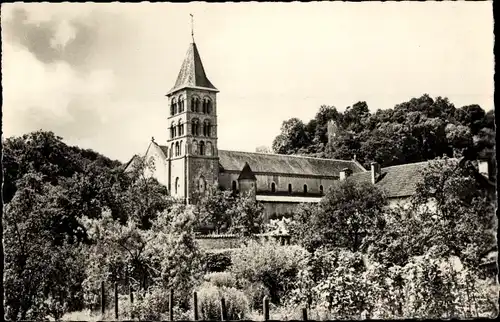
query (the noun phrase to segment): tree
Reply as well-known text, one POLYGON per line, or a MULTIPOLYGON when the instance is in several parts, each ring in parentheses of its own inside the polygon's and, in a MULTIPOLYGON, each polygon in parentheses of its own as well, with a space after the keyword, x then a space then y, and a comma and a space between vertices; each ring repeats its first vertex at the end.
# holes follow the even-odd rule
POLYGON ((330 247, 345 247, 355 252, 361 248, 364 238, 372 232, 376 227, 384 224, 383 213, 386 202, 384 195, 375 186, 365 183, 359 183, 352 180, 345 180, 333 185, 326 194, 317 207, 302 207, 294 218, 298 225, 303 226, 299 230, 292 228, 292 231, 298 234, 299 241, 309 252, 322 246, 330 247))
POLYGON ((495 244, 494 232, 495 222, 494 201, 485 188, 473 165, 446 159, 442 161, 435 161, 424 172, 422 181, 418 183, 416 193, 413 198, 411 206, 407 209, 394 209, 388 218, 386 226, 381 229, 370 240, 368 252, 375 260, 387 265, 405 265, 411 257, 423 255, 436 245, 443 253, 437 254, 444 257, 457 256, 463 264, 474 270, 478 269, 482 259, 492 248, 495 244))
POLYGON ((158 272, 154 279, 157 285, 161 285, 165 289, 178 289, 176 301, 186 308, 193 288, 201 278, 202 268, 200 261, 201 255, 194 237, 194 230, 197 226, 198 222, 192 206, 178 205, 171 210, 171 211, 160 216, 153 224, 151 233, 155 236, 147 246, 147 252, 155 266, 158 272))
POLYGON ((232 224, 230 230, 233 233, 239 234, 243 236, 250 236, 261 232, 263 227, 263 207, 252 196, 252 192, 244 193, 239 196, 236 199, 230 212, 232 224))
POLYGON ((169 196, 167 188, 159 183, 156 179, 148 174, 155 171, 154 159, 145 157, 135 156, 134 162, 131 172, 121 174, 129 177, 128 185, 124 195, 124 199, 122 199, 125 204, 124 206, 128 213, 128 216, 138 223, 140 227, 146 229, 151 227, 151 223, 159 213, 169 209, 174 204, 175 200, 169 196))
POLYGON ((124 225, 112 219, 109 213, 105 215, 100 219, 86 219, 85 224, 94 243, 87 250, 89 255, 86 264, 86 279, 84 284, 87 300, 87 305, 97 305, 99 298, 96 293, 99 289, 99 283, 104 280, 109 286, 114 282, 118 282, 121 290, 127 290, 129 284, 142 294, 158 287, 165 289, 174 288, 180 290, 176 295, 176 301, 181 303, 185 306, 191 290, 200 276, 201 268, 199 260, 201 255, 195 242, 193 231, 198 223, 191 207, 177 204, 153 220, 150 229, 141 229, 139 224, 131 219, 124 225))
POLYGON ((231 259, 232 263, 231 270, 239 280, 246 280, 252 283, 262 283, 270 293, 270 300, 276 304, 283 303, 283 297, 294 288, 296 282, 298 272, 306 267, 307 252, 302 248, 298 246, 281 246, 275 242, 268 242, 262 243, 255 241, 249 241, 246 245, 235 250, 232 254, 231 259))
POLYGON ((215 229, 217 234, 225 232, 228 230, 231 224, 231 210, 234 206, 236 200, 233 192, 229 190, 224 191, 219 189, 218 185, 213 185, 208 188, 206 192, 202 195, 200 197, 195 210, 199 217, 201 225, 215 229))
POLYGON ((478 105, 469 105, 458 109, 446 98, 440 97, 432 98, 426 94, 398 104, 391 109, 379 110, 375 113, 370 113, 367 102, 358 102, 348 107, 342 114, 333 107, 323 105, 313 119, 306 123, 294 118, 284 122, 280 133, 273 142, 274 152, 282 154, 298 154, 329 158, 350 159, 354 157, 366 167, 373 161, 377 161, 384 167, 395 165, 431 160, 438 157, 487 154, 492 156, 495 129, 493 109, 487 113, 478 105), (342 131, 329 142, 327 134, 327 123, 333 119, 342 131))
POLYGON ((342 117, 342 125, 344 129, 358 133, 363 130, 363 124, 366 118, 370 117, 370 114, 367 103, 363 101, 364 102, 359 102, 355 103, 352 107, 347 107, 342 117))
POLYGON ((305 130, 305 126, 303 122, 296 118, 292 118, 283 122, 281 128, 281 132, 274 140, 272 146, 274 152, 281 154, 293 154, 297 152, 300 148, 305 147, 310 144, 310 140, 307 135, 305 130))
POLYGON ((64 213, 57 203, 58 188, 44 182, 43 176, 37 173, 29 172, 18 180, 15 196, 6 206, 4 215, 5 271, 4 277, 6 314, 8 319, 40 319, 50 315, 58 320, 67 311, 81 308, 82 257, 78 247, 71 235, 61 236, 55 236, 52 232, 63 217, 64 213))

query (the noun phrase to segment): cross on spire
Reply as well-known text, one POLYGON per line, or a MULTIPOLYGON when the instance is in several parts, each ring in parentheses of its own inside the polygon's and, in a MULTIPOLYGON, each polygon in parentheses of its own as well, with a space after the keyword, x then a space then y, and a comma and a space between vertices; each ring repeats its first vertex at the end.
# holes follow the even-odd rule
POLYGON ((191 20, 191 36, 192 34, 193 44, 194 42, 194 25, 193 18, 193 14, 190 14, 191 20))

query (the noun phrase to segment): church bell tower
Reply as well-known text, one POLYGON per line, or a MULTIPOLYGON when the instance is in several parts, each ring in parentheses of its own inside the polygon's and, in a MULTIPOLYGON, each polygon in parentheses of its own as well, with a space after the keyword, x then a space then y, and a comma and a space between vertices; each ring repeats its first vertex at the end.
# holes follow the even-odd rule
POLYGON ((168 125, 169 137, 168 141, 169 154, 168 158, 169 176, 169 190, 171 196, 183 199, 188 203, 193 203, 198 195, 204 193, 209 186, 217 182, 219 169, 217 142, 217 112, 216 95, 218 91, 207 77, 194 39, 189 47, 174 86, 166 95, 168 99, 169 108, 168 125))

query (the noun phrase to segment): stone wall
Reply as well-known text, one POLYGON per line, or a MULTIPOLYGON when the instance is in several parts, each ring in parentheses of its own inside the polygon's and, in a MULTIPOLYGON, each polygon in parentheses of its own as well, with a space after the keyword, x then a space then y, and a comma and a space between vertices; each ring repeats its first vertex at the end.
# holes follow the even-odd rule
POLYGON ((189 156, 188 158, 189 166, 187 174, 189 178, 189 183, 190 199, 196 196, 196 192, 198 191, 201 177, 205 180, 206 184, 206 188, 212 185, 216 182, 218 175, 218 169, 219 165, 217 157, 206 157, 189 156))
MULTIPOLYGON (((241 246, 243 242, 242 238, 236 235, 228 234, 222 235, 200 235, 196 236, 196 241, 202 250, 224 250, 237 248, 241 246)), ((275 240, 283 244, 290 244, 290 235, 275 235, 271 236, 263 235, 257 235, 262 240, 275 240)))

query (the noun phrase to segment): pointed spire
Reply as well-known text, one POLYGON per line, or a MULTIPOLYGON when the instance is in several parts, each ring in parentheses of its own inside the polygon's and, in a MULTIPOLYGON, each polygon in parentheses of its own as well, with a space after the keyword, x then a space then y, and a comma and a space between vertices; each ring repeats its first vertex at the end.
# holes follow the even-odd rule
MULTIPOLYGON (((192 24, 192 36, 193 40, 189 47, 186 55, 177 78, 176 82, 174 86, 167 95, 173 92, 187 87, 208 89, 213 91, 218 92, 217 88, 211 83, 207 77, 202 63, 201 58, 196 45, 194 41, 194 28, 192 24)), ((190 18, 193 18, 192 13, 190 18)))
POLYGON ((256 180, 255 174, 254 174, 249 165, 248 162, 245 162, 245 164, 239 175, 238 180, 246 180, 244 179, 251 180, 256 180))

